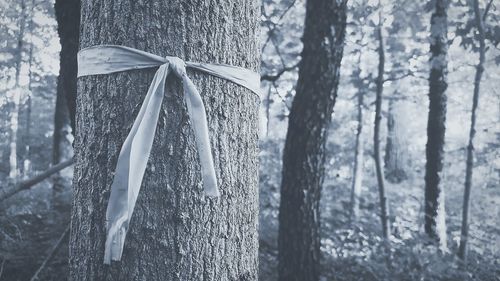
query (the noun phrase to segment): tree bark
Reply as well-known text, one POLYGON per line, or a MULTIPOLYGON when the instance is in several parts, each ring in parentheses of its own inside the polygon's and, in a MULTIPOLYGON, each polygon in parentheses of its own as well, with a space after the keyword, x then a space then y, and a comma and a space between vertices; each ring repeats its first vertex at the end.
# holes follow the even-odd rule
POLYGON ((387 118, 387 134, 384 159, 384 166, 385 178, 392 183, 399 183, 407 179, 407 175, 405 167, 405 148, 399 135, 399 121, 397 115, 397 110, 395 104, 394 98, 389 98, 389 104, 387 118))
POLYGON ((380 203, 380 214, 383 237, 388 241, 390 232, 388 218, 388 205, 385 188, 385 182, 382 162, 382 158, 380 154, 380 129, 382 116, 381 113, 382 109, 384 74, 385 56, 382 32, 382 19, 379 15, 379 24, 377 31, 379 41, 378 52, 379 57, 378 72, 376 83, 376 99, 375 103, 376 107, 375 111, 374 132, 374 156, 376 172, 380 203))
POLYGON ((439 243, 441 248, 446 248, 446 233, 444 199, 444 191, 441 183, 444 158, 445 129, 447 96, 446 97, 447 81, 447 51, 448 47, 447 32, 447 14, 448 0, 435 0, 435 9, 431 17, 430 51, 431 55, 430 63, 431 67, 429 81, 429 109, 427 130, 426 161, 425 186, 425 231, 429 237, 439 243))
MULTIPOLYGON (((122 260, 109 266, 104 265, 105 215, 113 174, 120 149, 145 96, 156 68, 79 78, 78 84, 75 149, 74 197, 70 241, 70 280, 257 280, 258 259, 258 110, 259 98, 248 90, 223 79, 187 70, 202 95, 208 115, 209 132, 221 196, 217 199, 204 196, 197 150, 179 80, 171 76, 160 115, 152 150, 127 236, 122 260)), ((255 0, 233 1, 180 1, 150 0, 105 2, 94 0, 86 0, 81 2, 81 19, 80 48, 101 44, 117 44, 132 47, 160 55, 177 56, 185 60, 235 65, 259 71, 259 3, 255 0)))
POLYGON ((346 21, 346 1, 331 1, 311 0, 306 3, 306 14, 302 56, 295 96, 289 116, 289 125, 284 149, 280 207, 279 212, 279 280, 297 281, 319 280, 320 270, 320 220, 319 205, 321 194, 321 187, 324 177, 325 150, 326 136, 337 94, 340 65, 342 60, 346 21))
POLYGON ((476 70, 474 85, 474 90, 472 108, 469 141, 467 149, 466 172, 464 195, 461 232, 461 236, 458 255, 461 259, 466 260, 467 256, 467 243, 469 235, 468 233, 469 227, 468 219, 469 215, 470 197, 472 185, 472 178, 474 159, 474 149, 473 142, 476 132, 475 128, 477 111, 479 99, 481 78, 484 71, 485 53, 485 34, 483 22, 483 17, 480 11, 478 0, 473 0, 473 6, 475 17, 476 27, 479 34, 479 41, 480 45, 479 50, 479 61, 476 70))

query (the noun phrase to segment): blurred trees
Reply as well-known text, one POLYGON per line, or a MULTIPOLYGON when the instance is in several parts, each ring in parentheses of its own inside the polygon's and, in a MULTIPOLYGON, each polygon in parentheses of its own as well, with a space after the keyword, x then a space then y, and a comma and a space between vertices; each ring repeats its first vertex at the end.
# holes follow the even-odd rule
POLYGON ((337 94, 345 35, 346 21, 347 1, 328 1, 312 0, 306 2, 306 13, 303 38, 302 60, 299 66, 299 76, 293 101, 288 118, 289 122, 283 157, 283 166, 279 215, 279 280, 287 281, 298 280, 319 280, 320 268, 320 215, 319 204, 324 175, 326 132, 330 122, 337 94))

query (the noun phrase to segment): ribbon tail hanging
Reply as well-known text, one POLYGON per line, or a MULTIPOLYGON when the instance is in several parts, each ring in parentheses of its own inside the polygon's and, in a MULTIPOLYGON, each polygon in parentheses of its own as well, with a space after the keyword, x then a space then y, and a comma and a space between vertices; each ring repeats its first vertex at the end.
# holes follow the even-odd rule
POLYGON ((206 195, 216 197, 220 195, 219 193, 212 154, 208 131, 208 126, 205 108, 201 96, 193 83, 187 75, 182 76, 183 81, 184 97, 187 105, 188 111, 193 128, 199 156, 202 175, 203 184, 206 195))
POLYGON ((157 125, 158 118, 164 94, 165 83, 169 70, 168 63, 160 66, 155 75, 144 101, 131 129, 122 147, 118 158, 117 165, 111 189, 111 194, 109 200, 106 214, 107 230, 108 231, 105 245, 104 264, 110 264, 112 260, 120 260, 129 223, 136 202, 151 149, 157 125))

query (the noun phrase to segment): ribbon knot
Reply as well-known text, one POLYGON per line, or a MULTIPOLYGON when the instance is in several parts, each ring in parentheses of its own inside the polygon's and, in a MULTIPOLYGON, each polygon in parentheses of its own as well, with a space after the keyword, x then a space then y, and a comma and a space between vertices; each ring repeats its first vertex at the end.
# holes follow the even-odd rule
POLYGON ((186 63, 181 59, 177 57, 167 56, 166 59, 167 61, 170 65, 170 67, 176 75, 178 77, 182 79, 186 74, 186 63))
POLYGON ((252 71, 238 67, 226 65, 186 62, 179 58, 168 56, 164 58, 150 53, 127 47, 112 45, 100 45, 81 50, 78 54, 78 77, 114 73, 124 71, 154 67, 158 67, 139 112, 127 137, 121 148, 117 163, 106 213, 107 234, 105 246, 104 263, 109 265, 112 260, 120 261, 122 255, 125 239, 140 188, 151 150, 164 94, 166 79, 170 71, 174 72, 176 76, 182 79, 184 96, 195 138, 200 163, 201 173, 205 194, 209 196, 219 196, 219 192, 209 139, 207 119, 202 98, 198 91, 186 72, 187 67, 230 81, 246 88, 258 95, 260 84, 260 76, 252 71))

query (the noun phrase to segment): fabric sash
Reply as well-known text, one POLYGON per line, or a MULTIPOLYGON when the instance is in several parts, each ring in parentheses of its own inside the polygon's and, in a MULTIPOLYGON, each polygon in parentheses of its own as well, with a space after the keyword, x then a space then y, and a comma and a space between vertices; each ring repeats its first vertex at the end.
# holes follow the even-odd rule
POLYGON ((111 260, 120 261, 122 254, 126 234, 139 192, 151 149, 157 125, 160 110, 164 95, 166 79, 170 72, 174 73, 178 78, 182 80, 184 96, 195 137, 200 162, 202 179, 206 196, 219 196, 219 193, 209 139, 207 119, 204 105, 200 94, 186 72, 186 68, 194 69, 230 81, 246 88, 259 96, 260 76, 256 73, 247 69, 228 65, 186 62, 176 57, 162 57, 129 47, 114 45, 99 45, 83 49, 78 54, 78 77, 107 74, 138 69, 158 67, 139 112, 127 137, 121 148, 117 163, 106 214, 107 238, 106 236, 104 263, 110 264, 111 260))

